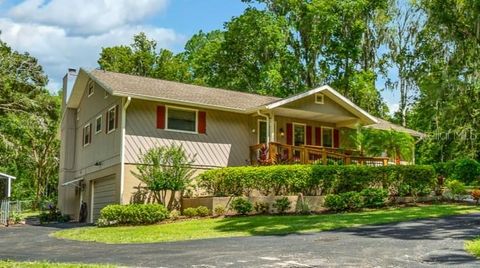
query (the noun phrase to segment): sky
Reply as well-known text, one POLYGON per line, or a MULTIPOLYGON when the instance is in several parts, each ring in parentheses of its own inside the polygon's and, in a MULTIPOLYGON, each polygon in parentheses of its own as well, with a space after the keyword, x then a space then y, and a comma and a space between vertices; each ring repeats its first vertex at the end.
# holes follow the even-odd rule
MULTIPOLYGON (((131 44, 133 35, 141 31, 145 32, 149 37, 157 41, 157 48, 166 48, 176 52, 180 52, 189 38, 200 30, 209 31, 222 28, 224 23, 233 17, 241 14, 248 5, 238 0, 73 0, 0 0, 0 39, 16 50, 22 52, 28 52, 39 60, 49 78, 49 90, 58 91, 61 87, 61 81, 68 68, 98 68, 97 61, 102 47, 131 44)), ((397 107, 398 97, 391 92, 381 92, 391 111, 397 107)))

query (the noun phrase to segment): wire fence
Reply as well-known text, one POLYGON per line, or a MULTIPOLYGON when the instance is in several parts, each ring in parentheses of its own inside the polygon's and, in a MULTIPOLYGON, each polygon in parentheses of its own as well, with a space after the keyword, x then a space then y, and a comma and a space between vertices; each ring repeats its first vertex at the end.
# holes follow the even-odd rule
POLYGON ((1 200, 0 203, 0 225, 8 225, 8 223, 10 216, 10 204, 8 200, 1 200))

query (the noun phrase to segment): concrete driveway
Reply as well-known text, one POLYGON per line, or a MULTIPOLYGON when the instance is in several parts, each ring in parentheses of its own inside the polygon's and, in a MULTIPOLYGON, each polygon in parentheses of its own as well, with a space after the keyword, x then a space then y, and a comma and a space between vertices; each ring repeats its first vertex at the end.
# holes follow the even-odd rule
POLYGON ((226 238, 155 244, 108 245, 96 243, 67 241, 53 238, 48 235, 61 228, 71 228, 73 225, 58 225, 46 227, 32 226, 0 228, 0 259, 29 260, 47 260, 55 262, 74 262, 107 263, 138 267, 330 267, 334 266, 347 267, 438 267, 447 266, 480 267, 480 262, 463 251, 464 241, 480 234, 480 214, 474 214, 437 219, 421 220, 401 223, 305 234, 296 234, 281 236, 261 236, 241 238, 226 238))

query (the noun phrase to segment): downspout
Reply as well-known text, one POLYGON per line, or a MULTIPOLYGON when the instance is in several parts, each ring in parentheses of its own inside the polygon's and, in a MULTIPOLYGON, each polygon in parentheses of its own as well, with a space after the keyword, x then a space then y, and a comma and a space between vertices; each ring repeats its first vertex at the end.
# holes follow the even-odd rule
POLYGON ((131 100, 131 97, 129 96, 124 104, 122 108, 121 123, 121 140, 120 155, 121 159, 120 182, 120 204, 123 204, 124 182, 125 180, 125 147, 125 139, 126 129, 125 131, 126 123, 126 113, 127 109, 130 104, 131 100))
MULTIPOLYGON (((266 130, 267 134, 266 141, 267 145, 269 144, 270 140, 270 128, 269 119, 268 115, 263 114, 259 111, 261 110, 257 110, 257 114, 260 116, 265 118, 266 120, 266 125, 267 129, 266 130)), ((258 129, 257 131, 259 131, 258 129)))

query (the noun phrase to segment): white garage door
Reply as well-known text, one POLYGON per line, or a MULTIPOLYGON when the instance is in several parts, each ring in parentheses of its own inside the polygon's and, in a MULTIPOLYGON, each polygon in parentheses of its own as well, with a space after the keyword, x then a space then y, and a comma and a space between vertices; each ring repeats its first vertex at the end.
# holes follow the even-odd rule
POLYGON ((106 178, 95 180, 93 187, 93 216, 92 218, 94 223, 99 217, 101 209, 110 204, 115 203, 116 198, 115 197, 115 192, 116 186, 114 176, 106 178))

